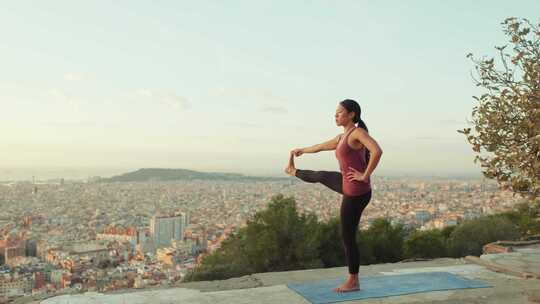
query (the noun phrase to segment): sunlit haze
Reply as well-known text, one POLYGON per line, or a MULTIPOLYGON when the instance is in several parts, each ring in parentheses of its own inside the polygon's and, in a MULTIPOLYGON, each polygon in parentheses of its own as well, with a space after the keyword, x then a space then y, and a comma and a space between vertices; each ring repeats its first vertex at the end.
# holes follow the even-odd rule
MULTIPOLYGON (((520 5, 505 1, 426 1, 243 1, 229 2, 207 1, 188 2, 78 1, 11 1, 3 3, 0 12, 0 107, 0 180, 58 176, 75 177, 118 174, 141 168, 181 168, 206 171, 282 176, 289 150, 326 141, 344 131, 333 122, 338 101, 348 98, 357 100, 362 108, 362 118, 385 153, 374 175, 480 175, 480 167, 473 163, 474 154, 464 136, 455 130, 465 128, 479 91, 470 76, 474 66, 465 54, 496 56, 494 46, 507 43, 500 24, 507 16, 538 18, 540 1, 519 1, 520 5)), ((301 155, 296 161, 298 167, 320 170, 339 170, 334 152, 301 155)))

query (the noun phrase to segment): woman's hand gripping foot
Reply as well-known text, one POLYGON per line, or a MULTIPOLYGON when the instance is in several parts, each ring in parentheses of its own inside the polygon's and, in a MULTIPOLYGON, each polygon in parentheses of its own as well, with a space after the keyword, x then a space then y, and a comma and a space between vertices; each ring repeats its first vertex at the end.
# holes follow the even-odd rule
POLYGON ((289 160, 288 165, 285 169, 285 173, 292 176, 295 176, 296 173, 296 169, 294 163, 294 155, 293 151, 291 151, 289 160))

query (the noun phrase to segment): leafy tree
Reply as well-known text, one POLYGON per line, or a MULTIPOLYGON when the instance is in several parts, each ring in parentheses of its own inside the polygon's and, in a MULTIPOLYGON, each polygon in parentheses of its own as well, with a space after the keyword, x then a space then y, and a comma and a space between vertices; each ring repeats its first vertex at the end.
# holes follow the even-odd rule
POLYGON ((441 233, 445 240, 447 240, 449 239, 451 234, 455 229, 458 226, 447 226, 443 228, 442 227, 441 233))
POLYGON ((243 241, 245 238, 245 228, 241 228, 238 232, 231 235, 225 240, 222 243, 220 249, 204 257, 200 265, 185 276, 184 281, 216 280, 221 279, 226 279, 232 277, 237 277, 249 274, 254 273, 254 270, 248 262, 242 257, 246 254, 243 251, 243 241))
POLYGON ((480 103, 473 108, 472 115, 475 134, 471 133, 471 127, 458 131, 466 136, 474 151, 478 153, 473 162, 480 161, 485 177, 495 179, 501 186, 510 188, 514 192, 533 199, 533 201, 539 201, 540 189, 540 22, 536 25, 525 19, 509 18, 502 22, 503 32, 509 37, 509 44, 495 47, 498 52, 498 64, 503 69, 496 69, 494 58, 475 59, 471 53, 466 56, 473 61, 478 77, 474 79, 476 85, 483 88, 483 94, 479 97, 472 97, 480 103))
POLYGON ((200 266, 186 277, 186 281, 222 279, 253 273, 316 268, 322 267, 323 263, 319 257, 319 225, 315 214, 298 214, 294 198, 290 197, 286 198, 280 194, 273 197, 265 210, 257 212, 252 219, 247 221, 247 226, 241 229, 223 242, 220 249, 204 258, 200 266))
POLYGON ((319 245, 318 249, 320 258, 325 268, 326 267, 340 267, 346 265, 346 259, 342 239, 340 227, 341 223, 338 217, 333 217, 326 223, 320 223, 317 236, 319 245))
MULTIPOLYGON (((187 275, 184 281, 191 281, 224 279, 262 272, 345 266, 346 262, 341 233, 341 223, 337 216, 326 223, 319 223, 315 215, 311 214, 298 215, 294 198, 278 195, 273 197, 265 210, 257 212, 248 222, 246 226, 234 233, 222 243, 220 249, 203 258, 201 265, 187 275)), ((525 230, 530 235, 539 229, 539 221, 534 220, 540 212, 527 204, 520 204, 515 210, 464 222, 457 226, 446 227, 441 230, 421 231, 414 231, 409 234, 402 224, 392 225, 388 219, 376 219, 368 229, 358 231, 357 236, 361 265, 377 263, 395 262, 407 258, 416 257, 433 258, 451 255, 457 257, 469 254, 479 255, 482 251, 482 246, 492 241, 517 239, 525 230)))
POLYGON ((450 241, 450 237, 453 232, 462 222, 461 222, 457 224, 459 225, 453 226, 447 226, 443 228, 442 227, 441 233, 445 241, 446 255, 451 255, 451 251, 450 250, 451 246, 450 241))
POLYGON ((435 229, 434 230, 422 231, 417 231, 411 234, 408 239, 405 240, 404 247, 404 253, 405 257, 410 258, 434 258, 446 256, 447 252, 446 244, 446 240, 441 230, 435 229))
POLYGON ((369 260, 370 254, 375 260, 375 262, 380 262, 384 263, 391 262, 395 262, 401 260, 403 256, 403 246, 405 234, 404 228, 402 224, 392 225, 388 219, 381 219, 383 218, 374 220, 370 227, 366 231, 362 231, 360 239, 361 251, 365 252, 361 257, 364 261, 369 260))
POLYGON ((257 272, 276 271, 322 267, 322 263, 318 257, 318 247, 316 230, 318 224, 316 216, 312 214, 297 215, 296 203, 293 197, 285 198, 280 194, 273 197, 266 210, 256 213, 253 220, 248 220, 245 243, 247 258, 257 272))
POLYGON ((521 203, 515 206, 514 210, 503 212, 495 216, 497 216, 505 218, 511 221, 519 230, 522 237, 525 237, 540 234, 540 207, 537 205, 533 205, 526 203, 521 203))
POLYGON ((357 242, 359 249, 359 256, 361 265, 367 265, 377 263, 379 259, 374 255, 374 246, 376 239, 372 237, 372 233, 369 233, 369 230, 360 230, 357 236, 357 242))
POLYGON ((485 244, 501 240, 514 240, 519 238, 519 231, 515 225, 510 221, 508 219, 496 216, 487 216, 476 219, 463 222, 462 224, 456 227, 450 236, 449 242, 451 255, 455 257, 461 257, 467 255, 474 255, 478 256, 482 254, 482 248, 485 244))

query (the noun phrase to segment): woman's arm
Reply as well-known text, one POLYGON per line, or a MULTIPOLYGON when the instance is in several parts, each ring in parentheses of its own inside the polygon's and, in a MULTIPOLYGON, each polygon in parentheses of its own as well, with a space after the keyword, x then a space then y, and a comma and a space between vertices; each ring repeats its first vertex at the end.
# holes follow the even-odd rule
POLYGON ((338 145, 340 135, 339 135, 334 138, 325 142, 308 147, 304 148, 295 149, 291 152, 295 154, 295 156, 299 156, 303 154, 304 153, 316 153, 321 151, 325 151, 334 150, 337 148, 337 143, 338 145))
POLYGON ((361 128, 357 128, 354 132, 352 132, 350 136, 359 141, 370 151, 370 159, 365 172, 365 176, 367 177, 371 176, 372 172, 374 171, 378 164, 383 152, 378 144, 365 130, 361 128))

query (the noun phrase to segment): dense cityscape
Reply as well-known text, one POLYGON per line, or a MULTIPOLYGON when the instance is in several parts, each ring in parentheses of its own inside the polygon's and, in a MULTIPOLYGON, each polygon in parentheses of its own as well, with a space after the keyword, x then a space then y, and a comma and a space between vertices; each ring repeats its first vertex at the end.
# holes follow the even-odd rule
MULTIPOLYGON (((265 207, 276 193, 295 197, 298 212, 314 212, 322 222, 338 215, 341 196, 320 184, 311 184, 290 178, 276 181, 215 181, 199 180, 103 183, 93 179, 81 181, 63 181, 5 182, 0 184, 0 297, 4 301, 25 295, 48 296, 74 292, 95 291, 105 292, 130 288, 146 288, 154 286, 168 286, 182 280, 188 272, 199 264, 204 256, 220 248, 221 242, 237 229, 246 225, 246 220, 265 207)), ((364 212, 360 225, 365 230, 375 218, 389 218, 392 222, 423 230, 455 225, 465 220, 511 208, 518 200, 510 192, 498 189, 496 183, 484 179, 468 180, 375 177, 372 200, 364 212)))

